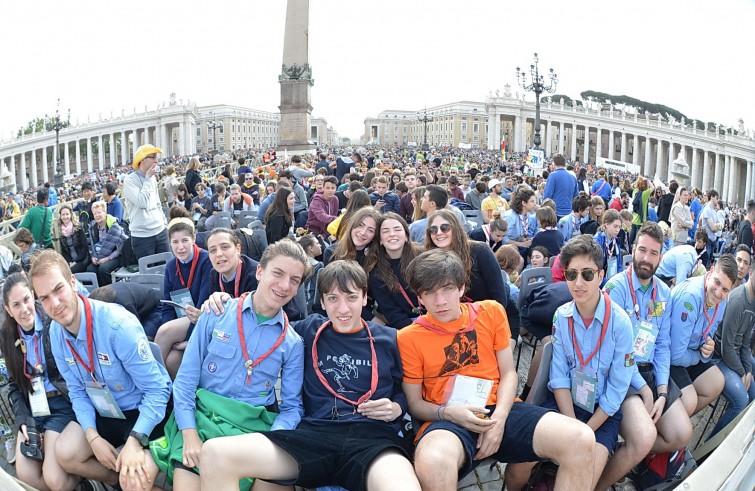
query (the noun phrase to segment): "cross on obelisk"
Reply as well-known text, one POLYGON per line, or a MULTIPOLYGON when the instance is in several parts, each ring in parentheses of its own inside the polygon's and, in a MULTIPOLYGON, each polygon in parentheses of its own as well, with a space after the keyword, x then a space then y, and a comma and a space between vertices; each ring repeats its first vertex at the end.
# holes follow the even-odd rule
POLYGON ((279 151, 286 149, 290 152, 303 153, 314 153, 315 144, 310 140, 311 104, 311 87, 314 83, 308 57, 309 0, 287 0, 287 7, 284 40, 282 71, 279 77, 279 82, 281 86, 281 97, 279 109, 281 114, 279 151))

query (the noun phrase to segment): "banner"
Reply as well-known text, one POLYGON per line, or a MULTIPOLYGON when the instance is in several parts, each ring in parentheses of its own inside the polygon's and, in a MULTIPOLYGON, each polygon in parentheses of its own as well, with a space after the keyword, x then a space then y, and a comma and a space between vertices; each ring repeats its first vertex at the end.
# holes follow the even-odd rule
POLYGON ((458 148, 465 149, 471 149, 472 147, 471 143, 467 143, 461 142, 458 144, 458 148))
POLYGON ((527 164, 532 172, 538 172, 543 169, 544 159, 544 151, 540 150, 531 149, 528 151, 527 164))
POLYGON ((638 174, 640 173, 640 166, 631 163, 620 161, 607 159, 602 157, 596 161, 596 165, 599 167, 638 174))

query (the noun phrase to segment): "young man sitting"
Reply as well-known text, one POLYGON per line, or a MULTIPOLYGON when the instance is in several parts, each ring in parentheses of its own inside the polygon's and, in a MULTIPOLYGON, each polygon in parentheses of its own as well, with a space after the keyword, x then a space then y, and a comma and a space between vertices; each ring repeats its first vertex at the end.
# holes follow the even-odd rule
POLYGON ((553 352, 550 369, 549 386, 551 391, 544 405, 572 418, 585 422, 595 434, 597 443, 595 457, 591 462, 592 474, 587 467, 582 471, 593 478, 588 490, 594 488, 617 441, 622 414, 620 408, 629 388, 634 370, 632 324, 622 307, 601 291, 603 255, 601 247, 588 235, 581 235, 568 242, 561 251, 560 260, 565 272, 565 277, 574 301, 561 306, 556 312, 552 336, 553 352))
POLYGON ((318 286, 327 318, 314 314, 293 326, 305 341, 304 384, 304 417, 297 429, 212 439, 204 443, 200 458, 202 465, 202 489, 238 490, 238 481, 245 477, 257 477, 254 490, 269 489, 269 482, 286 485, 295 484, 308 488, 338 484, 350 490, 420 490, 409 459, 409 450, 398 433, 406 404, 401 388, 401 362, 396 341, 396 330, 366 322, 360 316, 367 299, 368 277, 360 265, 353 261, 336 261, 321 270, 318 276, 318 286))
POLYGON ((457 490, 457 480, 470 472, 481 460, 492 456, 501 462, 507 462, 506 483, 509 490, 518 490, 527 482, 531 468, 530 464, 518 466, 514 463, 552 459, 561 463, 556 484, 562 489, 585 489, 591 484, 591 474, 585 471, 594 460, 595 440, 587 425, 552 412, 514 400, 518 381, 510 346, 510 332, 504 308, 494 300, 465 304, 459 302, 469 281, 463 263, 455 253, 436 249, 421 254, 410 263, 406 274, 410 285, 429 312, 399 332, 398 339, 404 373, 404 389, 412 417, 425 422, 420 428, 415 457, 415 470, 424 490, 457 490), (482 393, 462 390, 466 382, 471 382, 472 387, 486 387, 482 393), (471 398, 482 400, 471 404, 463 402, 471 398), (443 395, 454 388, 451 400, 443 395))

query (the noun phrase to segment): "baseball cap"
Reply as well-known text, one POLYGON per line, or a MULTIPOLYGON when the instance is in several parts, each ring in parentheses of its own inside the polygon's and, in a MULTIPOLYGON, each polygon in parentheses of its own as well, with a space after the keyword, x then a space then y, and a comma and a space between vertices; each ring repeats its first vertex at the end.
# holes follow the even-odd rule
POLYGON ((136 152, 134 157, 133 164, 133 169, 137 169, 142 160, 151 154, 158 154, 163 152, 161 148, 156 147, 150 144, 146 144, 139 147, 136 152))
POLYGON ((488 182, 488 188, 491 189, 500 184, 502 184, 502 182, 498 179, 494 179, 496 178, 492 179, 488 182))

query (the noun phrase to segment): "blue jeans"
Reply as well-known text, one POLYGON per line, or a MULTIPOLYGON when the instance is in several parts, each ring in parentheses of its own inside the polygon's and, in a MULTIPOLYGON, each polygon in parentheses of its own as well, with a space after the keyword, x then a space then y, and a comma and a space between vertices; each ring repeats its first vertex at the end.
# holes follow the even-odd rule
POLYGON ((749 390, 746 390, 741 377, 727 366, 721 359, 714 361, 723 374, 725 379, 725 385, 723 391, 723 396, 728 402, 728 406, 712 431, 711 436, 716 434, 733 420, 746 408, 749 403, 755 400, 755 383, 750 384, 749 390))
POLYGON ((170 252, 167 229, 165 229, 153 237, 132 237, 132 248, 134 256, 138 259, 155 254, 163 252, 170 252))

